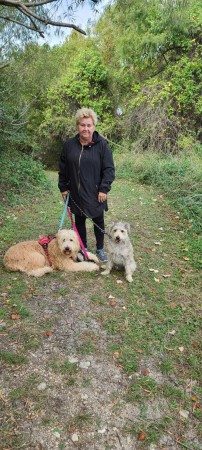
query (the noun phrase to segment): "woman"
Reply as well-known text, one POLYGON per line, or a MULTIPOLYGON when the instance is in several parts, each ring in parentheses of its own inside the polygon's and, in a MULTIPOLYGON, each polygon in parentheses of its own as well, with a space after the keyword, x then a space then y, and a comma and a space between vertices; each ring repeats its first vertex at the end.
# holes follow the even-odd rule
POLYGON ((99 259, 104 262, 108 260, 104 250, 104 211, 107 211, 107 194, 111 188, 111 184, 115 177, 114 165, 111 151, 106 141, 95 129, 97 122, 97 118, 96 114, 92 109, 82 108, 76 112, 76 123, 78 134, 72 138, 69 138, 64 145, 59 164, 59 181, 58 186, 64 198, 70 191, 70 206, 71 210, 75 215, 75 223, 80 236, 85 248, 87 248, 86 218, 91 218, 94 224, 94 232, 96 240, 96 253, 99 259))

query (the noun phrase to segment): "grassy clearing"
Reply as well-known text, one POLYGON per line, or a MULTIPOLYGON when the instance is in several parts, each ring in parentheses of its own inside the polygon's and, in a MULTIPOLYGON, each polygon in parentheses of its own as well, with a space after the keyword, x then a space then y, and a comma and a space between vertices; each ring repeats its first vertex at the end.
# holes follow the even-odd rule
MULTIPOLYGON (((172 208, 162 192, 151 187, 138 185, 132 180, 119 179, 114 184, 109 200, 109 211, 106 215, 106 223, 122 218, 131 224, 131 239, 134 247, 138 268, 132 284, 127 283, 122 272, 115 271, 108 277, 92 274, 69 274, 67 286, 60 285, 63 274, 56 273, 38 280, 29 278, 22 274, 6 272, 1 264, 2 273, 1 282, 1 324, 4 349, 1 356, 6 377, 19 372, 22 376, 17 386, 11 388, 8 394, 4 394, 17 422, 23 420, 23 413, 16 412, 19 400, 35 411, 44 411, 49 400, 45 393, 41 393, 35 388, 43 379, 26 377, 23 371, 29 364, 30 355, 42 347, 44 340, 48 338, 62 312, 58 311, 50 317, 45 307, 48 296, 48 279, 53 285, 51 296, 54 302, 61 296, 71 303, 72 285, 79 295, 84 294, 90 303, 88 312, 84 307, 82 319, 87 328, 92 320, 99 324, 104 335, 108 336, 107 347, 100 347, 100 337, 85 329, 76 334, 77 345, 75 350, 78 356, 107 354, 118 368, 126 374, 128 380, 123 399, 115 392, 112 400, 118 413, 122 401, 139 409, 139 417, 136 422, 126 421, 121 433, 130 433, 139 447, 147 449, 153 443, 162 448, 159 443, 165 434, 172 436, 177 448, 200 449, 201 394, 199 384, 201 375, 200 278, 198 252, 193 251, 192 242, 198 247, 198 234, 190 230, 190 223, 180 211, 172 208), (44 314, 38 317, 35 299, 39 296, 45 310, 44 314)), ((2 223, 1 255, 12 243, 29 238, 37 239, 39 234, 53 233, 57 231, 63 209, 63 205, 56 184, 56 173, 48 173, 53 186, 44 196, 42 204, 33 197, 32 209, 20 204, 6 211, 2 223)), ((59 356, 55 359, 50 359, 45 369, 53 380, 60 379, 60 386, 72 388, 80 383, 84 387, 91 387, 91 376, 81 375, 77 365, 69 363, 67 359, 59 356)), ((60 429, 63 434, 75 431, 93 430, 95 419, 88 410, 79 410, 65 426, 50 408, 42 417, 43 427, 60 429)), ((17 450, 23 445, 25 437, 17 435, 12 436, 12 420, 5 421, 3 433, 3 447, 17 450)), ((94 238, 91 225, 89 221, 89 249, 94 251, 94 238)))
POLYGON ((202 147, 200 145, 193 147, 189 147, 182 153, 174 156, 151 152, 138 154, 126 152, 125 157, 121 154, 117 156, 117 172, 118 176, 124 179, 130 179, 143 184, 157 187, 162 194, 166 196, 171 205, 175 207, 186 221, 190 232, 187 235, 187 249, 186 247, 187 256, 193 258, 195 267, 201 267, 202 261, 201 257, 202 251, 201 233, 202 213, 202 185, 201 181, 202 177, 202 147), (195 239, 197 235, 199 239, 195 239))

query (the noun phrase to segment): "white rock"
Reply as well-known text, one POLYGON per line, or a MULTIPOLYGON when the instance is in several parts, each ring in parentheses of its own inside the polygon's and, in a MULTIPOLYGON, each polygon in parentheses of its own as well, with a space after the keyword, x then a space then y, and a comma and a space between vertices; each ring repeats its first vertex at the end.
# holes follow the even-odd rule
POLYGON ((84 362, 86 361, 81 361, 79 365, 80 368, 84 369, 88 369, 91 363, 88 361, 84 362))
POLYGON ((189 416, 189 411, 184 410, 180 410, 180 412, 179 412, 181 417, 185 418, 186 420, 189 416))
POLYGON ((88 399, 88 395, 86 394, 82 394, 81 396, 82 400, 87 400, 88 399))
POLYGON ((60 433, 58 432, 54 432, 54 436, 58 439, 60 438, 60 433))
POLYGON ((41 391, 45 390, 47 386, 48 385, 44 382, 43 382, 41 383, 37 386, 37 388, 40 392, 41 391))
POLYGON ((79 439, 78 434, 74 433, 71 437, 72 442, 78 442, 79 439))
POLYGON ((98 430, 98 433, 103 434, 106 432, 106 428, 105 428, 98 430))
POLYGON ((72 363, 77 363, 78 362, 78 358, 77 358, 73 356, 69 356, 68 359, 69 362, 72 363))

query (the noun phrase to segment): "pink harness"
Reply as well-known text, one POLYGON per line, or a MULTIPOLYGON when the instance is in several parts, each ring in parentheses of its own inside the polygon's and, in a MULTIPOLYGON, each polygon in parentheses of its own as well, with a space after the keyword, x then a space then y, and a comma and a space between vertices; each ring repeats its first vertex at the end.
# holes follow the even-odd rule
POLYGON ((40 240, 38 242, 43 248, 46 256, 48 260, 50 266, 52 266, 52 262, 49 255, 48 250, 48 245, 55 237, 56 239, 56 235, 49 235, 46 237, 45 237, 41 235, 39 235, 40 240))

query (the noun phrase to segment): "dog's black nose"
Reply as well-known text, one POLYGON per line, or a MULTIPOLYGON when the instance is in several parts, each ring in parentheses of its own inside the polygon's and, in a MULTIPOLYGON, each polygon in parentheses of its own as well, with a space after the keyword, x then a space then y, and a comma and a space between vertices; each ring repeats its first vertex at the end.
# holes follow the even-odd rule
POLYGON ((116 242, 120 242, 120 237, 117 236, 115 239, 116 242))

